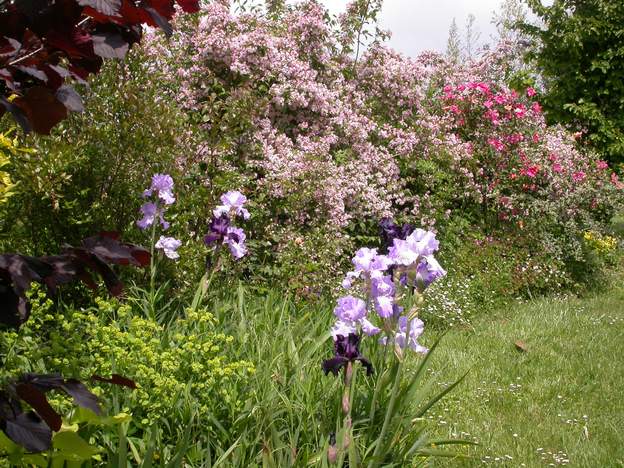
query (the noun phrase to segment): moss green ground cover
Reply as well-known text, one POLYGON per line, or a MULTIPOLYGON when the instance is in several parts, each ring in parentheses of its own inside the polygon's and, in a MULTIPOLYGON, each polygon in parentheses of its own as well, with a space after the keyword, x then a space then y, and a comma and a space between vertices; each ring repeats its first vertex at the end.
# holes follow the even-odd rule
POLYGON ((624 467, 624 289, 620 288, 586 299, 544 300, 517 306, 476 321, 470 330, 454 330, 446 336, 433 365, 436 372, 443 366, 436 379, 443 385, 471 368, 465 381, 429 416, 436 420, 439 434, 458 436, 478 441, 481 445, 468 452, 476 458, 439 462, 435 463, 451 466, 481 466, 485 463, 500 466, 537 466, 624 467), (526 351, 520 351, 514 344, 518 339, 524 343, 526 351))

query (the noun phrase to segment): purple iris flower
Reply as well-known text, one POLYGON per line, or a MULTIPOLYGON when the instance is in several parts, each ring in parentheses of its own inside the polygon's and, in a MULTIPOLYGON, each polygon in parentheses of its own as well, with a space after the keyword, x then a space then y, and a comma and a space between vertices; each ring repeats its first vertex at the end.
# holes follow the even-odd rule
POLYGON ((355 270, 347 273, 342 283, 343 289, 349 289, 352 285, 354 280, 363 275, 367 278, 380 278, 386 272, 393 262, 388 256, 377 254, 377 249, 361 248, 356 253, 352 260, 355 270))
POLYGON ((210 231, 204 238, 204 242, 208 247, 216 243, 222 242, 225 238, 227 234, 230 223, 229 217, 225 214, 218 217, 213 217, 209 227, 210 231))
POLYGON ((394 239, 399 239, 404 240, 414 231, 414 227, 409 224, 397 225, 391 218, 383 218, 379 224, 380 230, 380 236, 384 247, 387 248, 392 247, 394 239))
POLYGON ((229 191, 222 195, 221 198, 222 205, 216 207, 213 212, 214 216, 219 217, 224 214, 228 215, 233 214, 236 216, 242 216, 246 220, 250 218, 250 213, 242 206, 246 203, 247 199, 240 191, 229 191))
POLYGON ((434 232, 417 229, 404 240, 394 238, 393 245, 389 250, 389 256, 397 265, 410 266, 414 265, 421 257, 432 255, 439 248, 439 242, 436 240, 434 232))
POLYGON ((352 322, 356 322, 362 319, 366 316, 366 303, 361 299, 349 295, 339 298, 337 301, 337 305, 334 310, 334 314, 338 317, 339 320, 352 322))
POLYGON ((423 261, 418 265, 416 277, 417 282, 421 283, 425 288, 427 287, 436 280, 446 275, 446 272, 432 255, 424 257, 423 261))
POLYGON ((355 272, 348 272, 342 282, 342 287, 345 289, 350 289, 352 286, 354 280, 359 277, 359 274, 355 272))
MULTIPOLYGON (((401 316, 398 321, 398 329, 394 335, 394 341, 396 345, 403 349, 409 347, 413 350, 420 353, 426 354, 429 350, 418 343, 418 339, 422 334, 424 330, 424 323, 418 318, 413 319, 410 324, 409 337, 407 333, 407 328, 408 320, 406 316, 401 316)), ((379 340, 383 345, 387 344, 387 337, 384 337, 379 340)))
POLYGON ((381 318, 389 318, 393 316, 394 312, 394 301, 393 297, 389 296, 379 296, 374 298, 373 302, 376 310, 378 314, 381 318))
POLYGON ((337 320, 332 328, 330 333, 335 340, 338 335, 346 335, 357 332, 357 326, 360 325, 362 332, 369 336, 373 336, 381 332, 381 329, 372 324, 367 318, 362 318, 357 321, 341 320, 337 320))
POLYGON ((245 245, 246 235, 242 229, 230 226, 227 229, 226 235, 223 242, 228 245, 231 252, 235 259, 239 259, 246 255, 248 251, 245 245))
POLYGON ((361 326, 362 332, 367 335, 370 336, 376 335, 381 332, 381 329, 372 324, 368 319, 364 318, 362 318, 359 322, 361 326))
POLYGON ((360 248, 356 253, 352 260, 352 262, 355 267, 355 272, 369 272, 374 260, 377 255, 377 249, 364 248, 360 248))
POLYGON ((175 198, 173 195, 173 189, 174 183, 172 177, 167 174, 155 174, 152 178, 152 182, 150 188, 144 191, 143 196, 146 197, 150 197, 155 192, 157 196, 165 205, 169 205, 175 203, 175 198))
POLYGON ((323 361, 322 366, 323 372, 327 375, 331 372, 337 376, 341 368, 346 367, 347 363, 358 361, 366 368, 366 372, 368 376, 372 375, 373 369, 371 362, 360 354, 359 347, 360 337, 353 332, 348 335, 338 335, 334 343, 334 357, 323 361))
POLYGON ((395 288, 391 276, 387 275, 384 276, 376 277, 371 280, 371 294, 374 306, 379 316, 385 319, 393 316, 394 310, 394 298, 395 288))
POLYGON ((376 277, 371 280, 371 293, 373 297, 386 296, 393 296, 395 292, 395 288, 394 284, 390 275, 383 275, 385 276, 376 277))
POLYGON ((359 323, 363 332, 367 335, 371 336, 379 333, 381 330, 365 318, 367 313, 365 301, 352 296, 345 296, 338 299, 337 304, 333 312, 337 316, 338 320, 332 329, 332 336, 336 337, 341 334, 346 336, 346 331, 355 332, 359 323))
POLYGON ((350 321, 338 320, 331 329, 331 335, 335 341, 339 335, 346 336, 350 334, 356 334, 357 330, 355 322, 350 321))
POLYGON ((153 225, 157 217, 158 217, 162 226, 164 230, 168 229, 170 224, 165 220, 163 214, 163 210, 159 208, 157 204, 151 202, 147 202, 141 206, 140 211, 143 216, 143 218, 136 222, 140 229, 144 230, 153 225))
POLYGON ((172 237, 161 236, 155 245, 156 249, 162 249, 167 257, 171 259, 175 259, 179 258, 179 254, 175 251, 182 245, 182 242, 172 237))

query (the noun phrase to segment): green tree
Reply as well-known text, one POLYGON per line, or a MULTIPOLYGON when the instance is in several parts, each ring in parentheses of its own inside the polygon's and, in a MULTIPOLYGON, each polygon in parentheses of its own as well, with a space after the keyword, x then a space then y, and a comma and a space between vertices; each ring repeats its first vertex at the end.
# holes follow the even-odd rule
POLYGON ((534 39, 528 59, 534 63, 542 77, 545 91, 544 104, 548 119, 552 122, 562 123, 583 131, 583 138, 612 162, 624 162, 624 2, 620 0, 555 0, 551 6, 544 6, 540 0, 525 0, 534 13, 540 19, 541 25, 523 23, 520 27, 534 39))
POLYGON ((449 29, 449 37, 448 35, 446 54, 450 60, 454 63, 458 63, 461 58, 461 49, 462 45, 461 42, 459 29, 456 22, 455 18, 453 18, 451 25, 449 29))

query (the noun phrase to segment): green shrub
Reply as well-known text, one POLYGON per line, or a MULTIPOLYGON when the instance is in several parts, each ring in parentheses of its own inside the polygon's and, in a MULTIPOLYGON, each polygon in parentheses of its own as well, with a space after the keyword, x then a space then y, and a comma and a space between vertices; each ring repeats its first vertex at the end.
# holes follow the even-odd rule
POLYGON ((32 152, 16 152, 10 156, 10 175, 19 186, 19 191, 6 205, 7 214, 0 219, 0 238, 2 249, 41 254, 55 251, 64 243, 74 244, 81 239, 103 230, 127 231, 132 234, 142 191, 152 173, 165 171, 174 173, 175 157, 186 150, 177 139, 183 128, 183 118, 170 101, 160 99, 158 86, 144 86, 149 76, 143 67, 139 50, 131 52, 124 63, 110 62, 105 65, 100 75, 90 83, 90 90, 85 100, 85 112, 73 115, 54 129, 50 138, 26 136, 21 143, 33 148, 32 152))
MULTIPOLYGON (((167 428, 163 440, 175 443, 175 427, 193 419, 202 420, 204 436, 209 437, 215 429, 209 421, 227 419, 240 411, 244 396, 235 391, 255 368, 249 361, 230 359, 233 338, 217 331, 214 316, 205 310, 187 310, 185 316, 174 320, 166 326, 133 314, 131 306, 98 298, 94 307, 79 310, 65 305, 56 312, 52 302, 41 291, 32 298, 33 308, 30 320, 18 330, 0 334, 0 354, 6 359, 0 377, 6 378, 21 372, 59 373, 87 381, 94 374, 108 376, 114 373, 130 377, 137 382, 136 391, 123 393, 116 405, 131 411, 137 430, 144 431, 153 426, 167 428)), ((110 388, 93 385, 94 392, 103 397, 109 396, 110 388)))

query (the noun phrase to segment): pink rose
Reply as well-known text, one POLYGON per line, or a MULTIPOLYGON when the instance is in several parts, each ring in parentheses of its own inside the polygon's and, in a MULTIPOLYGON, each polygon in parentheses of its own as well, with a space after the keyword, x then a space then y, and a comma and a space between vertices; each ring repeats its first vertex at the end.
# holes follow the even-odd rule
POLYGON ((579 182, 583 181, 586 177, 586 176, 585 172, 581 171, 578 171, 572 174, 572 178, 575 182, 579 182))

